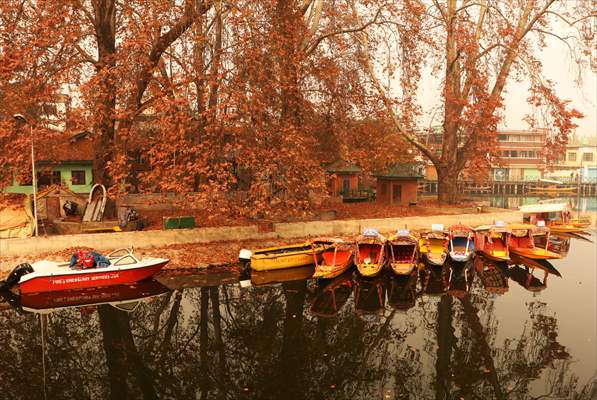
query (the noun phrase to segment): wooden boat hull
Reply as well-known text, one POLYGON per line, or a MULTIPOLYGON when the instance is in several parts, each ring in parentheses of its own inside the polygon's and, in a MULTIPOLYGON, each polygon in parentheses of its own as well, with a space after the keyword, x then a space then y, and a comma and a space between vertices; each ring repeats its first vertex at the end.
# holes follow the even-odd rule
POLYGON ((341 265, 331 265, 333 266, 323 265, 317 266, 313 274, 312 278, 321 279, 331 279, 336 277, 340 275, 347 270, 352 266, 352 262, 341 265))
POLYGON ((447 258, 447 254, 446 252, 438 253, 430 252, 432 253, 426 252, 428 253, 423 253, 423 257, 429 264, 437 266, 442 266, 444 265, 447 258))
POLYGON ((323 252, 321 256, 321 263, 317 263, 313 277, 313 278, 326 279, 334 278, 340 275, 351 267, 353 263, 353 252, 346 250, 336 250, 332 248, 323 252))
POLYGON ((267 271, 305 266, 313 264, 314 260, 314 255, 319 260, 321 256, 321 252, 324 250, 323 246, 313 249, 308 242, 303 245, 283 246, 265 249, 255 251, 251 259, 250 266, 252 270, 259 271, 267 271))
POLYGON ((584 231, 584 229, 580 227, 577 227, 573 225, 550 225, 549 228, 550 228, 550 232, 555 234, 558 233, 579 233, 584 231))
MULTIPOLYGON (((160 260, 156 264, 145 265, 129 268, 117 268, 113 267, 82 270, 75 274, 71 273, 57 274, 46 276, 37 276, 19 283, 19 290, 21 294, 83 289, 118 285, 129 285, 150 278, 159 272, 170 260, 160 260)), ((26 274, 23 278, 27 278, 26 274)))
POLYGON ((488 249, 490 250, 480 250, 479 253, 483 255, 486 258, 493 261, 504 262, 509 261, 510 257, 508 251, 500 250, 494 250, 488 249))
POLYGON ((537 248, 524 248, 510 247, 510 252, 516 255, 531 259, 556 259, 563 258, 559 254, 552 252, 548 250, 537 248))
POLYGON ((383 264, 357 264, 357 269, 360 275, 364 277, 375 277, 379 275, 383 269, 383 264))
POLYGON ((450 254, 449 255, 452 260, 456 262, 466 262, 470 260, 473 254, 471 251, 464 253, 452 251, 448 253, 450 254))
POLYGON ((404 263, 400 262, 392 262, 391 261, 390 266, 393 272, 397 275, 409 275, 415 270, 417 266, 417 261, 412 261, 414 262, 408 262, 404 263))

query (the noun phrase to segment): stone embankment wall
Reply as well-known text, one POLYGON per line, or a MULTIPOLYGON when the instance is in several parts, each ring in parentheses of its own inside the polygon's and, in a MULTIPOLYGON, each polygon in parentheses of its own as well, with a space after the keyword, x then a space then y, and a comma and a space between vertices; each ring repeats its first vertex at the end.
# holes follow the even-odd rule
POLYGON ((204 243, 222 241, 257 240, 284 239, 324 236, 342 236, 359 234, 365 228, 376 228, 382 233, 393 231, 406 227, 410 229, 430 228, 432 223, 440 223, 446 226, 459 223, 475 226, 492 223, 496 220, 512 223, 522 221, 522 214, 517 211, 487 213, 376 219, 319 221, 287 223, 274 223, 270 232, 263 232, 256 226, 223 227, 154 231, 118 232, 106 233, 66 235, 20 239, 0 239, 0 257, 17 256, 35 257, 44 253, 59 251, 70 247, 81 246, 90 247, 103 251, 132 246, 138 248, 159 247, 174 244, 204 243))

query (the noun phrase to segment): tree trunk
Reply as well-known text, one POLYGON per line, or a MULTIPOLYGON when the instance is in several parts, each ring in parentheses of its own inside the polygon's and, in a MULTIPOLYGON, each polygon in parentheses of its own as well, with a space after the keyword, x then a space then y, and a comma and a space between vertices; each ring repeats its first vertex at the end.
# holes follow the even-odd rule
POLYGON ((298 66, 300 62, 299 45, 300 41, 301 23, 301 15, 293 8, 293 3, 286 0, 279 0, 276 7, 276 27, 279 40, 279 46, 278 62, 280 74, 279 78, 280 90, 281 122, 283 125, 288 124, 299 130, 301 124, 300 111, 299 73, 298 66))
POLYGON ((438 202, 441 204, 456 204, 458 201, 459 195, 457 186, 459 173, 460 171, 456 170, 454 166, 436 166, 438 183, 438 202))
POLYGON ((116 106, 116 90, 114 84, 114 79, 110 71, 115 67, 116 43, 115 33, 116 15, 115 0, 101 0, 94 3, 95 29, 98 51, 98 61, 96 65, 96 73, 100 77, 99 104, 97 111, 99 118, 97 129, 99 136, 98 151, 95 156, 93 166, 94 183, 101 183, 108 187, 113 184, 106 169, 107 162, 113 160, 113 145, 115 134, 115 124, 114 117, 116 106))

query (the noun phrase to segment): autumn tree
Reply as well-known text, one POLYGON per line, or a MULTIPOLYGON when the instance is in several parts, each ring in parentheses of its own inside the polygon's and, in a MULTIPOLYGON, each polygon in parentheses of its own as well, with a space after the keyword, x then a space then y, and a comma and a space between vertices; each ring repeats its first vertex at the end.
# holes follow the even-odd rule
POLYGON ((27 1, 7 0, 0 3, 0 150, 0 188, 12 184, 13 177, 21 175, 30 175, 31 157, 30 148, 32 139, 37 143, 37 150, 43 157, 46 144, 52 139, 52 130, 48 128, 48 111, 46 106, 53 103, 63 83, 70 79, 70 72, 77 63, 76 56, 72 48, 62 41, 62 34, 68 34, 72 15, 66 6, 49 1, 37 1, 34 8, 27 1), (31 125, 24 127, 11 117, 16 114, 22 114, 31 125))
MULTIPOLYGON (((395 59, 399 77, 400 95, 394 98, 379 78, 378 52, 370 42, 380 35, 370 31, 360 35, 362 62, 394 125, 401 135, 435 165, 438 175, 438 197, 441 203, 454 203, 457 199, 457 182, 465 168, 472 173, 482 174, 493 163, 499 162, 496 146, 496 126, 503 119, 504 106, 503 102, 508 84, 527 79, 530 83, 529 104, 545 109, 546 121, 539 121, 552 130, 546 144, 546 161, 552 160, 565 146, 568 136, 575 128, 574 119, 583 116, 569 106, 569 102, 558 97, 551 83, 543 77, 539 55, 549 39, 565 41, 570 47, 573 60, 584 67, 591 52, 586 50, 594 41, 591 25, 596 17, 590 2, 570 2, 550 0, 500 1, 485 0, 477 2, 452 0, 427 2, 408 0, 385 12, 384 25, 379 31, 392 30, 398 38, 393 48, 398 55, 395 59), (418 84, 427 77, 420 75, 425 66, 434 73, 441 73, 441 110, 438 114, 443 132, 441 150, 437 152, 425 145, 417 134, 421 129, 420 117, 422 110, 416 99, 418 84), (566 36, 558 36, 559 31, 571 33, 566 36)), ((355 19, 362 20, 367 12, 354 7, 355 19)))

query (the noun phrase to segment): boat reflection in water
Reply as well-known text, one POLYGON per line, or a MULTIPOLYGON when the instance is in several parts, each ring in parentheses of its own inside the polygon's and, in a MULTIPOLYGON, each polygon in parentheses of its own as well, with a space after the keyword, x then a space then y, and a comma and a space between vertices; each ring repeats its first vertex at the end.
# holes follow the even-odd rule
POLYGON ((352 282, 352 272, 348 271, 336 277, 325 282, 318 287, 310 309, 311 313, 319 317, 332 317, 337 315, 340 310, 347 302, 352 292, 353 283, 352 282))
POLYGON ((253 273, 251 286, 242 286, 225 273, 219 282, 214 279, 218 271, 208 274, 174 274, 157 277, 167 288, 154 282, 143 288, 125 287, 119 294, 105 291, 46 298, 21 298, 21 308, 36 311, 19 313, 1 308, 0 398, 19 399, 66 398, 98 398, 313 399, 353 400, 377 398, 424 399, 465 399, 595 398, 597 383, 592 375, 597 368, 587 341, 595 323, 594 286, 595 271, 585 266, 596 263, 593 245, 585 241, 574 241, 567 258, 551 262, 515 259, 511 265, 475 257, 473 263, 447 263, 442 267, 424 266, 400 277, 388 268, 376 278, 363 278, 354 270, 331 279, 308 280, 312 267, 272 274, 253 273), (547 289, 545 276, 563 274, 563 278, 550 278, 547 289), (86 314, 80 311, 91 304, 95 312, 86 314), (557 312, 569 304, 574 313, 557 312), (25 370, 28 379, 18 379, 25 370))
POLYGON ((470 260, 465 263, 455 262, 450 260, 448 265, 449 273, 447 283, 447 293, 452 296, 460 298, 465 296, 469 292, 474 275, 473 260, 470 260))
POLYGON ((395 309, 405 311, 415 306, 417 295, 417 285, 419 276, 419 272, 416 270, 409 275, 403 276, 391 275, 388 281, 388 288, 387 292, 389 305, 395 309))
POLYGON ((526 289, 532 292, 539 292, 547 288, 547 279, 550 274, 560 277, 562 277, 559 271, 547 260, 532 260, 521 257, 516 257, 512 259, 516 264, 508 270, 508 274, 511 279, 519 284, 526 289), (543 279, 538 278, 533 274, 536 269, 543 271, 543 279))
POLYGON ((492 261, 481 256, 475 257, 474 264, 475 272, 479 277, 484 290, 490 293, 501 295, 509 291, 508 280, 508 266, 506 262, 492 261))
POLYGON ((372 279, 362 277, 359 275, 355 275, 353 289, 355 309, 356 315, 364 319, 371 320, 375 320, 384 314, 385 308, 386 293, 385 291, 384 276, 379 276, 372 279))
POLYGON ((85 307, 108 305, 124 311, 133 311, 141 301, 150 301, 155 297, 169 292, 168 288, 157 281, 150 279, 127 285, 118 285, 95 288, 89 288, 77 290, 30 293, 18 295, 11 292, 4 292, 3 295, 17 311, 46 314, 70 308, 85 307))
POLYGON ((439 268, 432 264, 426 263, 424 268, 422 272, 422 289, 424 293, 429 296, 441 296, 447 293, 448 289, 448 270, 443 268, 439 268))

